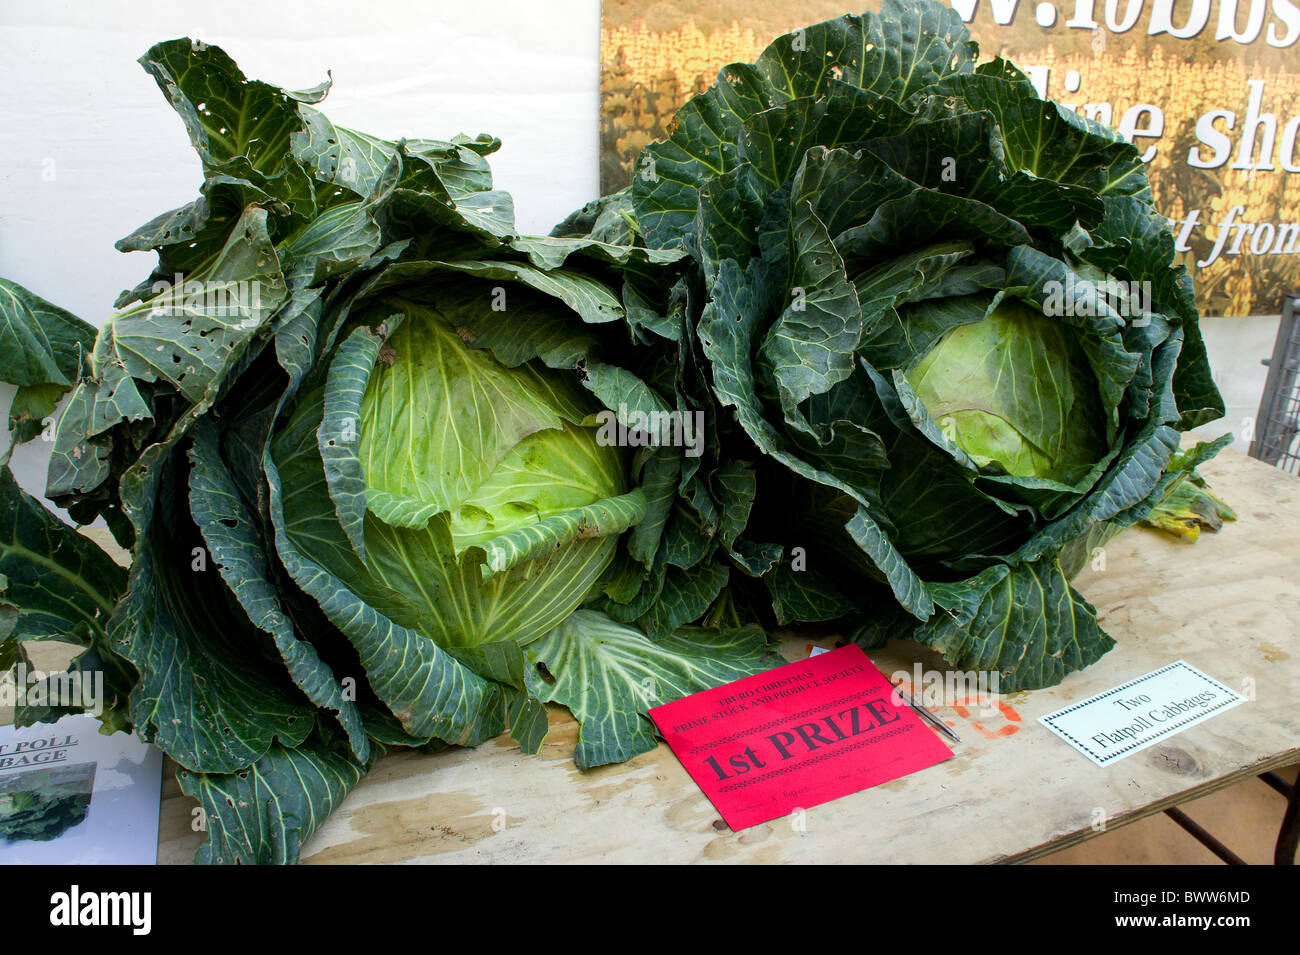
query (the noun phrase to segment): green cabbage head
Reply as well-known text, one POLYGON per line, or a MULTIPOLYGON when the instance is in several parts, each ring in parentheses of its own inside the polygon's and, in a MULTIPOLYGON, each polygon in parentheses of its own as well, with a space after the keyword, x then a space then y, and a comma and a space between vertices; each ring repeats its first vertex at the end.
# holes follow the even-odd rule
MULTIPOLYGON (((614 557, 618 535, 601 532, 587 508, 627 492, 626 455, 620 448, 599 445, 589 397, 571 381, 528 363, 509 369, 486 351, 472 348, 433 309, 412 305, 378 361, 362 400, 358 427, 369 514, 365 523, 366 567, 395 596, 382 604, 399 615, 414 613, 413 625, 444 647, 474 646, 507 638, 526 645, 547 633, 585 600, 614 557), (514 560, 532 553, 528 545, 552 526, 560 529, 531 560, 514 560)), ((624 500, 629 516, 639 511, 640 492, 624 500)))
POLYGON ((980 467, 992 466, 1012 476, 1047 478, 1073 484, 1105 453, 1105 440, 1096 423, 1101 419, 1098 385, 1074 330, 1028 303, 1005 297, 982 320, 958 326, 945 334, 906 376, 924 406, 949 437, 980 467))

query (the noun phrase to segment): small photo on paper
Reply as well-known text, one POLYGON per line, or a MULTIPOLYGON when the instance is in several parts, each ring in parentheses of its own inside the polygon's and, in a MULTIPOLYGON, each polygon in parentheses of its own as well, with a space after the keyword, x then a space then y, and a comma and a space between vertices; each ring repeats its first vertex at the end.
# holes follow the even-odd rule
POLYGON ((91 803, 96 763, 81 763, 72 765, 45 768, 0 775, 0 842, 34 841, 46 843, 85 821, 91 803))

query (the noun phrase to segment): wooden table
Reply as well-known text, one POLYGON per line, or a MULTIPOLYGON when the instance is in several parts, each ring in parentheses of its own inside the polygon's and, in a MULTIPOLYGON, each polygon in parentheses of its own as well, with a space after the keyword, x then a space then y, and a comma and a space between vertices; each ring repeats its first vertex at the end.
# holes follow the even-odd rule
MULTIPOLYGON (((802 820, 780 819, 733 834, 664 745, 625 764, 581 772, 571 761, 578 726, 562 708, 552 707, 548 738, 539 756, 524 756, 505 736, 472 749, 429 755, 401 753, 384 758, 305 846, 306 863, 419 862, 649 863, 916 862, 961 863, 1027 861, 1099 834, 1094 825, 1104 813, 1106 828, 1115 828, 1300 758, 1300 480, 1238 454, 1224 452, 1202 472, 1238 512, 1239 520, 1191 545, 1152 530, 1130 529, 1107 546, 1105 571, 1086 570, 1078 584, 1119 644, 1096 664, 1050 689, 1010 695, 995 717, 941 710, 962 738, 953 761, 808 810, 802 820), (1254 699, 1106 768, 1096 767, 1040 726, 1036 717, 1180 658, 1254 699)), ((188 862, 202 837, 190 829, 192 803, 166 773, 158 859, 167 864, 188 862)), ((872 656, 885 673, 938 659, 913 644, 898 642, 872 656)), ((808 641, 790 637, 782 648, 790 660, 806 656, 808 641)))
MULTIPOLYGON (((940 709, 962 737, 954 759, 921 772, 739 833, 731 832, 664 745, 625 764, 581 772, 571 761, 578 726, 561 707, 551 708, 550 734, 539 756, 525 756, 505 736, 476 748, 435 754, 399 753, 383 759, 312 838, 301 854, 305 863, 427 862, 802 863, 968 863, 1028 861, 1073 844, 1126 824, 1300 758, 1300 480, 1238 454, 1225 452, 1201 470, 1236 510, 1240 520, 1192 545, 1143 528, 1127 531, 1107 546, 1105 571, 1086 570, 1077 583, 1119 644, 1098 663, 1049 689, 1009 695, 996 715, 940 709), (1097 767, 1037 724, 1037 717, 1180 658, 1253 699, 1106 768, 1097 767)), ((159 862, 188 863, 203 837, 190 829, 194 803, 179 792, 171 765, 164 773, 159 862)), ((886 674, 919 663, 936 667, 937 657, 913 644, 896 642, 872 657, 886 674)), ((791 636, 782 648, 790 660, 807 655, 808 642, 791 636)))

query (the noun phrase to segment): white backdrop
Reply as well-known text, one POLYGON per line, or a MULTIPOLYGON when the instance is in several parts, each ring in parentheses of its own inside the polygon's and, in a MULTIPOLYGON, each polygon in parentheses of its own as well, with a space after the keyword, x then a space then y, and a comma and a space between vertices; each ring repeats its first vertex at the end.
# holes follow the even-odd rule
POLYGON ((5 0, 0 5, 0 274, 98 324, 118 292, 147 276, 153 253, 118 254, 111 243, 152 217, 195 198, 202 175, 181 123, 136 59, 156 41, 186 35, 222 46, 249 76, 294 89, 316 84, 332 69, 335 86, 321 108, 338 124, 387 137, 489 132, 502 138, 504 146, 491 160, 499 185, 514 194, 521 228, 542 232, 597 193, 599 1, 593 0, 482 0, 472 3, 377 0, 307 3, 171 0, 5 0))
MULTIPOLYGON (((155 42, 185 35, 224 47, 247 76, 296 90, 315 84, 332 71, 334 87, 321 107, 337 124, 390 138, 489 132, 504 142, 490 159, 498 186, 513 193, 520 229, 540 233, 598 194, 599 0, 478 0, 471 2, 392 0, 285 2, 278 0, 168 0, 0 0, 0 274, 98 326, 108 316, 117 293, 142 281, 154 266, 154 253, 118 253, 112 243, 159 213, 195 198, 202 172, 179 119, 137 59, 155 42)), ((18 451, 14 471, 29 490, 44 490, 41 441, 18 451)), ((0 412, 6 415, 11 391, 0 392, 0 412)))

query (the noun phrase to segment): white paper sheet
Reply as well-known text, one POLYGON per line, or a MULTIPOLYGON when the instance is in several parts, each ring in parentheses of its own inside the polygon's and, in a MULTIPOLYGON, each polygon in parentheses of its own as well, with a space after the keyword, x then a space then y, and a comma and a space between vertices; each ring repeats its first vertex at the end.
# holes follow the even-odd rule
POLYGON ((51 825, 63 830, 51 841, 0 837, 0 864, 155 864, 157 855, 162 759, 161 751, 140 741, 134 734, 116 733, 110 736, 99 734, 100 721, 88 716, 67 716, 55 723, 23 728, 0 726, 0 833, 16 826, 19 832, 48 832, 51 825))

